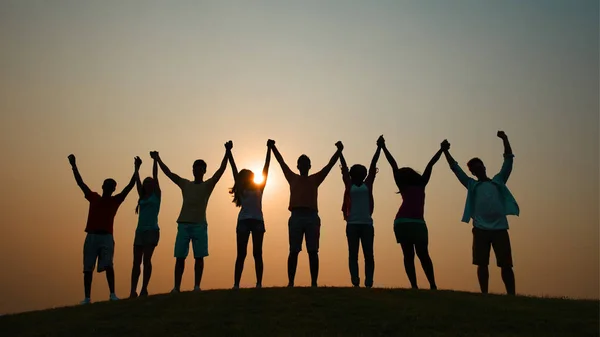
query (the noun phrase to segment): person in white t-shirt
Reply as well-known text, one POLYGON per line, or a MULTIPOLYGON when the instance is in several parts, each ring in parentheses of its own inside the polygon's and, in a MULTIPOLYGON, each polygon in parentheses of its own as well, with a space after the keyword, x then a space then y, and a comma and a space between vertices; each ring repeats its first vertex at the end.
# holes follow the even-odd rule
POLYGON ((244 264, 247 253, 247 247, 250 236, 252 233, 253 249, 253 256, 255 261, 256 281, 256 287, 261 289, 262 285, 263 267, 262 248, 265 229, 264 220, 262 210, 262 202, 263 192, 266 184, 271 155, 271 147, 268 146, 264 167, 262 172, 263 180, 259 183, 255 183, 254 178, 254 174, 251 170, 243 169, 238 172, 232 154, 229 158, 235 182, 229 193, 233 195, 233 201, 237 207, 241 208, 238 216, 236 232, 237 236, 237 256, 235 264, 234 277, 234 289, 238 289, 240 282, 244 264))

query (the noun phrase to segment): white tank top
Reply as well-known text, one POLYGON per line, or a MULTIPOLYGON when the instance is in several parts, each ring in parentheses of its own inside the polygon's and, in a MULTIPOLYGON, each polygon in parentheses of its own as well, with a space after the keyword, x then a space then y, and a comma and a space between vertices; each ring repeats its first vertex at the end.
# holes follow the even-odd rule
POLYGON ((238 216, 238 220, 251 219, 257 220, 264 221, 263 217, 262 208, 262 199, 263 193, 262 189, 246 189, 241 198, 241 209, 238 216))

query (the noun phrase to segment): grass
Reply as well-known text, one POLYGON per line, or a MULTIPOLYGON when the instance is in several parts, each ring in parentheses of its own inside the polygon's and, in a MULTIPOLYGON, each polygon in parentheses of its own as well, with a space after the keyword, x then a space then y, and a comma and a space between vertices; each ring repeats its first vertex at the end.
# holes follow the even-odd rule
POLYGON ((194 336, 423 336, 431 337, 442 336, 599 336, 600 314, 599 301, 486 295, 448 291, 419 291, 398 289, 312 288, 267 288, 263 289, 219 290, 190 293, 157 295, 142 299, 107 302, 11 315, 0 317, 0 330, 3 336, 159 336, 163 337, 194 336))

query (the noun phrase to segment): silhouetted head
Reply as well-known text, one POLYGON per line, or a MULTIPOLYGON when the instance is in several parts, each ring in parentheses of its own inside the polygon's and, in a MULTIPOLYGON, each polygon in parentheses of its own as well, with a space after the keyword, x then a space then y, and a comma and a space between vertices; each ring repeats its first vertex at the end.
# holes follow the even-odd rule
POLYGON ((396 171, 395 176, 396 181, 399 186, 400 190, 401 190, 405 187, 423 185, 423 180, 422 175, 417 172, 413 169, 409 167, 402 167, 396 171))
POLYGON ((102 186, 103 194, 104 195, 112 195, 112 194, 116 189, 117 184, 115 180, 110 178, 109 178, 105 180, 104 181, 102 186))
POLYGON ((485 165, 481 159, 476 157, 468 161, 467 165, 470 171, 473 175, 479 179, 483 179, 487 177, 485 165))
POLYGON ((204 160, 199 159, 195 161, 193 165, 193 172, 194 178, 198 179, 203 178, 203 177, 206 172, 206 170, 207 166, 204 160))
POLYGON ((143 180, 142 185, 143 193, 148 196, 154 193, 156 187, 156 183, 154 179, 151 177, 147 177, 143 180))
POLYGON ((298 158, 297 163, 297 167, 301 175, 305 176, 309 174, 308 173, 311 167, 311 162, 308 156, 304 154, 298 158))
POLYGON ((229 193, 233 195, 233 201, 239 208, 241 205, 241 198, 245 190, 246 190, 255 186, 254 181, 254 173, 250 170, 246 169, 242 169, 238 174, 235 181, 234 186, 230 189, 229 193))
POLYGON ((350 168, 349 173, 351 179, 353 184, 362 184, 364 181, 368 173, 367 170, 368 169, 364 166, 359 164, 355 164, 350 168))

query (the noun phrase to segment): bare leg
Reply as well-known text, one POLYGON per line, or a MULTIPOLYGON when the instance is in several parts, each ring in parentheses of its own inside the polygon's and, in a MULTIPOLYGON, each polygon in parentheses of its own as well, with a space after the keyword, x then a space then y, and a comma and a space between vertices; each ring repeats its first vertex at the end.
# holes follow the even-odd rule
POLYGON ((239 287, 240 282, 246 256, 247 256, 247 246, 250 234, 250 232, 242 232, 237 234, 236 238, 237 240, 237 255, 235 264, 234 277, 234 287, 239 287))
POLYGON ((418 289, 414 259, 415 252, 414 251, 414 245, 411 243, 401 243, 401 245, 404 257, 404 264, 406 273, 412 288, 414 289, 418 289))
POLYGON ((263 245, 264 232, 252 232, 253 248, 253 255, 255 262, 256 281, 257 279, 256 287, 262 287, 263 267, 262 247, 263 245))
POLYGON ((435 281, 433 264, 428 252, 427 244, 422 245, 420 244, 415 246, 416 253, 420 261, 425 274, 430 284, 430 289, 434 290, 437 289, 436 283, 435 281))
POLYGON ((489 273, 488 266, 486 265, 481 265, 477 267, 477 274, 480 286, 481 291, 483 294, 487 294, 488 292, 489 273))
POLYGON ((85 298, 88 299, 91 297, 91 290, 93 275, 93 271, 89 272, 84 272, 84 286, 85 298))
POLYGON ((148 292, 147 288, 151 277, 152 271, 152 265, 151 260, 156 246, 151 246, 144 247, 143 260, 143 264, 144 268, 143 273, 143 281, 142 288, 140 292, 140 296, 147 296, 148 292))
POLYGON ((143 255, 143 247, 139 246, 133 246, 133 264, 131 278, 131 287, 129 299, 130 298, 132 299, 137 297, 137 287, 141 270, 141 266, 143 255))
POLYGON ((200 286, 201 281, 204 267, 204 259, 202 258, 195 258, 195 278, 194 285, 195 289, 199 288, 200 286))
POLYGON ((317 287, 317 283, 319 270, 319 259, 318 252, 310 252, 308 253, 309 257, 309 262, 311 278, 311 286, 313 287, 317 287))
POLYGON ((115 293, 115 276, 113 267, 107 267, 105 273, 106 271, 106 277, 108 284, 111 295, 115 293))
POLYGON ((175 271, 175 279, 174 290, 178 292, 180 291, 181 284, 184 271, 185 267, 185 258, 176 258, 175 271))
POLYGON ((504 267, 502 268, 501 269, 501 275, 506 288, 507 294, 510 295, 515 295, 516 292, 515 279, 514 273, 512 267, 504 267))

